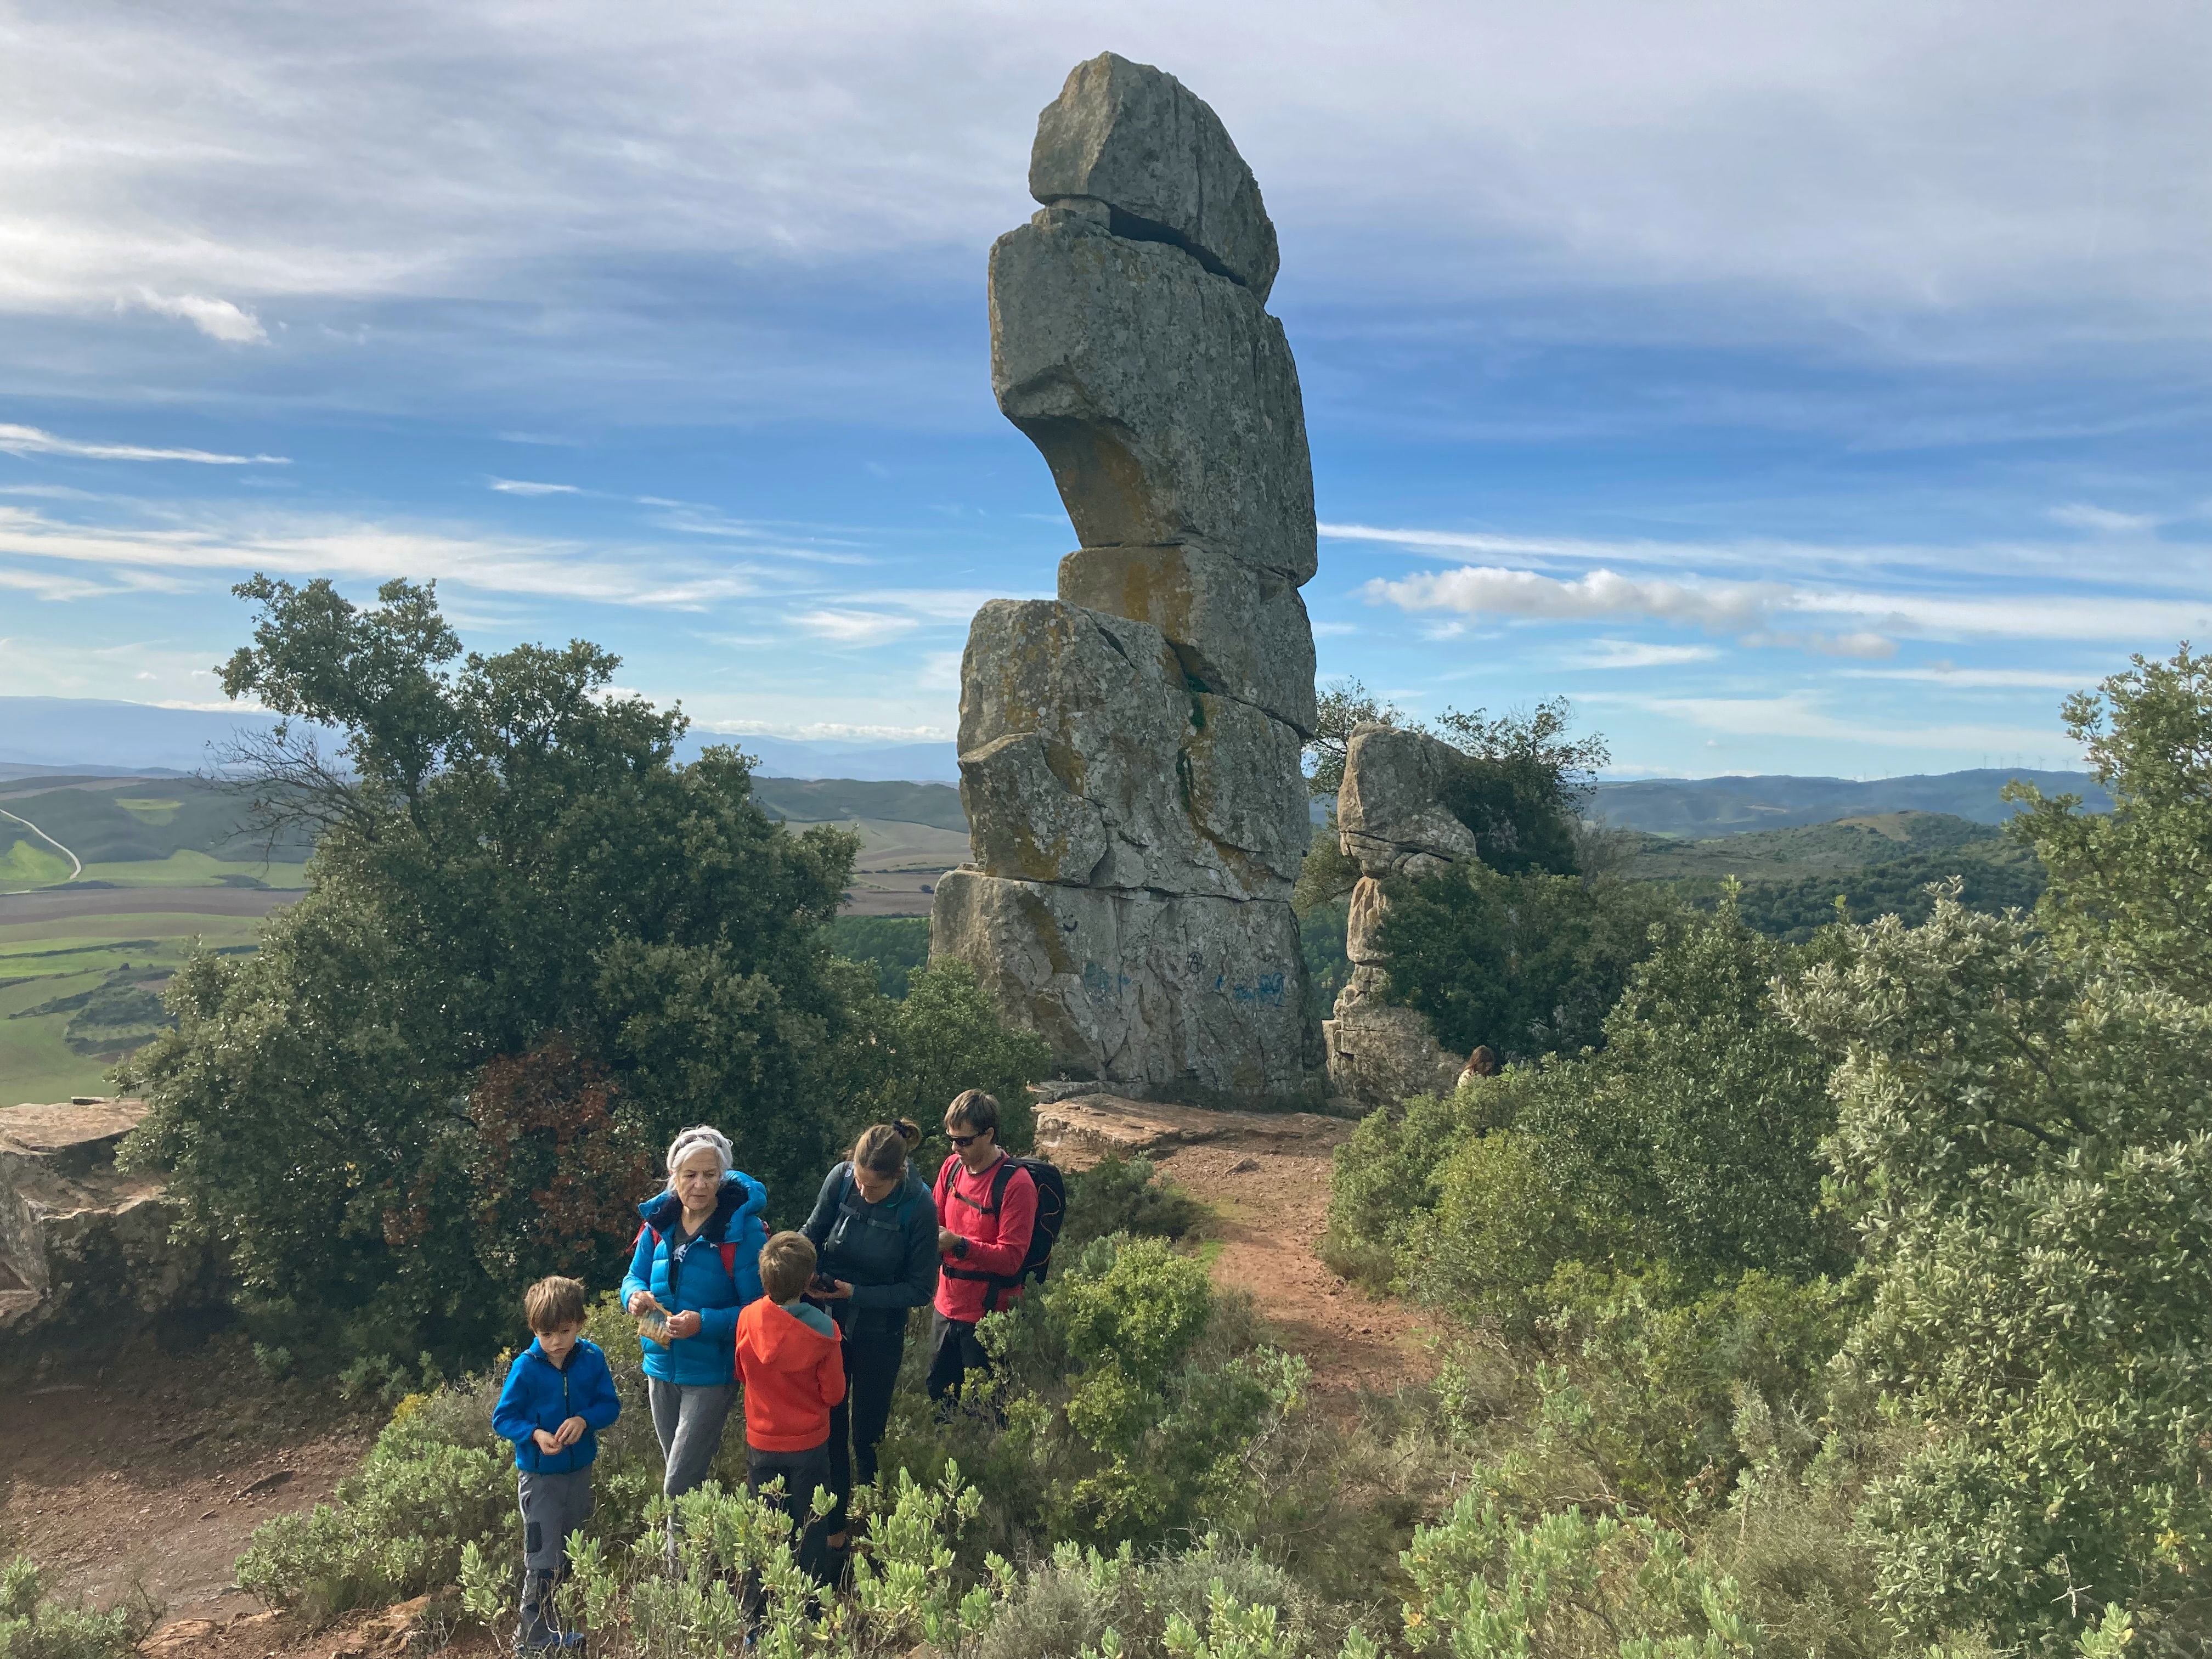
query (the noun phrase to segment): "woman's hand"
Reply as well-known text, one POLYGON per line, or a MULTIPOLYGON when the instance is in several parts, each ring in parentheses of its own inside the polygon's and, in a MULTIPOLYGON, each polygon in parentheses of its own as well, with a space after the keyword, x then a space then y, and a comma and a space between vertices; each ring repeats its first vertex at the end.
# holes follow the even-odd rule
POLYGON ((688 1310, 667 1316, 666 1331, 671 1338, 681 1340, 697 1335, 704 1322, 699 1312, 688 1310))
POLYGON ((853 1293, 853 1285, 845 1281, 833 1281, 831 1287, 827 1289, 817 1288, 811 1292, 817 1300, 834 1300, 849 1298, 853 1293))
POLYGON ((641 1290, 633 1295, 625 1311, 633 1316, 641 1316, 647 1313, 665 1311, 649 1290, 641 1290))

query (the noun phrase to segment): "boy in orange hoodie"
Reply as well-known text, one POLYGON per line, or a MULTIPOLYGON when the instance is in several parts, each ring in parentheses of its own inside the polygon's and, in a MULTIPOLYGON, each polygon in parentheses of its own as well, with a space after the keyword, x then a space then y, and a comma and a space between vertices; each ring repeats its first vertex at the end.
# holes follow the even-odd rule
POLYGON ((821 1578, 826 1523, 806 1523, 813 1492, 831 1486, 828 1448, 830 1409, 843 1400, 846 1388, 839 1334, 829 1316, 802 1300, 817 1267, 815 1247, 802 1232, 775 1234, 759 1253, 758 1264, 764 1295, 744 1309, 737 1322, 736 1364, 744 1388, 749 1487, 755 1492, 781 1475, 786 1493, 776 1507, 805 1527, 798 1557, 800 1566, 821 1578))

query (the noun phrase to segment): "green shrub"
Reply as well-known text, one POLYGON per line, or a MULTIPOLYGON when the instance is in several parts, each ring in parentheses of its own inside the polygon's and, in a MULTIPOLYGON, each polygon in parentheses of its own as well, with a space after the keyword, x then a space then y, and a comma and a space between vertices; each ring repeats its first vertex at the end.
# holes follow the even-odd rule
POLYGON ((1206 1207, 1160 1178, 1156 1164, 1142 1156, 1128 1158, 1109 1158, 1085 1170, 1066 1172, 1067 1212, 1055 1250, 1056 1261, 1075 1260, 1092 1241, 1114 1234, 1178 1240, 1200 1230, 1206 1218, 1206 1207))
POLYGON ((1586 1513, 1578 1506, 1550 1512, 1524 1523, 1480 1485, 1462 1498, 1437 1525, 1418 1528, 1404 1561, 1412 1585, 1402 1614, 1408 1645, 1416 1652, 1544 1659, 1751 1659, 1759 1632, 1744 1615, 1737 1584, 1691 1559, 1680 1535, 1645 1517, 1586 1513))
POLYGON ((1859 1225, 1874 1299, 1850 1346, 1875 1382, 1893 1391, 1918 1441, 1895 1474, 1876 1483, 1861 1514, 1887 1607, 1912 1632, 1985 1622, 2001 1646, 2065 1652, 2112 1607, 2129 1609, 2145 1652, 2184 1651, 2212 1618, 2203 1565, 2212 1559, 2212 1439, 2204 1431, 2212 1352, 2180 1334, 2199 1329, 2212 1297, 2212 1139, 2203 1107, 2212 1086, 2212 1012, 2134 981, 2095 977, 2022 921, 1975 915, 1947 895, 1919 929, 1887 921, 1850 932, 1838 957, 1782 995, 1784 1013, 1838 1055, 1838 1121, 1832 1144, 1839 1199, 1859 1225))
POLYGON ((153 1621, 149 1607, 128 1606, 100 1613, 58 1605, 48 1596, 40 1573, 27 1556, 16 1555, 0 1566, 0 1659, 129 1659, 153 1621))
MULTIPOLYGON (((1164 1241, 1115 1236, 1094 1241, 1056 1264, 1047 1285, 983 1322, 982 1335, 999 1361, 999 1374, 975 1407, 938 1423, 915 1387, 902 1389, 881 1455, 885 1468, 905 1467, 927 1484, 954 1462, 976 1482, 982 1507, 978 1543, 1017 1557, 1068 1540, 1111 1547, 1127 1540, 1145 1545, 1198 1528, 1244 1536, 1256 1510, 1252 1460, 1300 1403, 1305 1364, 1261 1344, 1247 1303, 1215 1293, 1200 1261, 1174 1254, 1164 1241)), ((916 1382, 927 1360, 910 1344, 908 1377, 916 1382)))

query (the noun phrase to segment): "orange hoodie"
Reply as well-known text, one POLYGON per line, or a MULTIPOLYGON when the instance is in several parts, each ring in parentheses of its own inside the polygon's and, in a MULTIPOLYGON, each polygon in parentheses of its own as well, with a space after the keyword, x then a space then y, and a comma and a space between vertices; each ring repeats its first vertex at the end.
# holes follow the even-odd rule
POLYGON ((841 1340, 819 1332, 765 1296, 746 1306, 738 1318, 736 1337, 737 1367, 743 1382, 747 1444, 755 1450, 781 1452, 807 1450, 827 1443, 830 1409, 845 1397, 841 1340))

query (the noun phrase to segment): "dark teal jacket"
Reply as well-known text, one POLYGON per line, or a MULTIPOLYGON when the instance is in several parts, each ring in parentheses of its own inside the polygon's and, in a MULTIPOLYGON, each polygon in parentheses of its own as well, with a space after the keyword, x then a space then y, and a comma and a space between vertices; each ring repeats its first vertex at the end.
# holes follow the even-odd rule
POLYGON ((929 1304, 935 1297, 939 1273, 938 1217, 929 1188, 909 1170, 902 1186, 880 1204, 870 1204, 860 1195, 848 1162, 836 1166, 824 1181, 813 1211, 801 1230, 817 1246, 821 1275, 853 1284, 853 1296, 826 1304, 841 1325, 869 1331, 902 1328, 909 1309, 929 1304))

